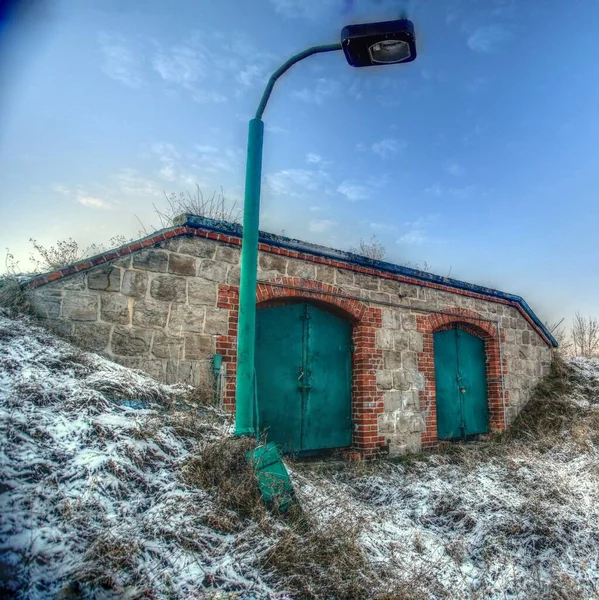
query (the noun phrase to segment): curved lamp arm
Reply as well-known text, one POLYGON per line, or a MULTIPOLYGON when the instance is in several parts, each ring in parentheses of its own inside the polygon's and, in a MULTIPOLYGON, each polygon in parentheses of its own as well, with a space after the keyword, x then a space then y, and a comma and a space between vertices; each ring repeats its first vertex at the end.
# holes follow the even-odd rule
POLYGON ((290 67, 307 57, 315 54, 341 50, 342 46, 340 42, 336 44, 322 45, 309 48, 293 56, 274 72, 269 79, 254 118, 261 119, 275 84, 279 77, 285 73, 290 67))

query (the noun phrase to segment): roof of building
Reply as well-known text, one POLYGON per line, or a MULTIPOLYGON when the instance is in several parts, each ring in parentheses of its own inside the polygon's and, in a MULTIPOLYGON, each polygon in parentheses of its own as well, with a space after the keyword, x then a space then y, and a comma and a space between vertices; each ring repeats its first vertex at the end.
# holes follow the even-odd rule
MULTIPOLYGON (((490 301, 494 299, 517 306, 550 346, 557 347, 558 343, 547 328, 522 297, 479 285, 473 284, 415 269, 369 258, 361 255, 266 232, 260 232, 258 242, 301 254, 315 256, 356 266, 364 272, 383 273, 402 277, 431 286, 464 291, 472 295, 483 296, 490 301)), ((242 238, 242 226, 238 224, 209 218, 186 214, 176 218, 173 226, 121 247, 83 260, 54 272, 37 276, 27 282, 27 287, 35 287, 88 269, 138 250, 158 244, 170 238, 194 234, 195 230, 204 230, 216 234, 215 238, 227 241, 224 236, 229 237, 237 241, 242 238)))

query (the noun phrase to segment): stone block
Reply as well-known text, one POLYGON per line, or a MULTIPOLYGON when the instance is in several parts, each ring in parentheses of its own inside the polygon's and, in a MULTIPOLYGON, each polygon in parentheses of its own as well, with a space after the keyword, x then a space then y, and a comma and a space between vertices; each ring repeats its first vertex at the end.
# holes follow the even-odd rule
POLYGON ((154 335, 152 343, 152 347, 151 354, 159 358, 180 359, 183 357, 183 345, 184 341, 182 335, 172 335, 158 330, 154 335))
POLYGON ((168 326, 173 331, 202 333, 204 325, 205 308, 201 306, 172 305, 168 326))
POLYGON ((182 277, 171 275, 161 275, 153 278, 150 288, 150 295, 156 300, 177 302, 182 303, 186 301, 186 279, 182 277))
POLYGON ((287 263, 287 259, 281 256, 267 253, 262 253, 262 251, 259 255, 259 264, 260 268, 266 271, 276 271, 278 275, 285 275, 286 271, 287 263))
POLYGON ((223 335, 228 333, 228 311, 223 309, 206 307, 206 317, 205 321, 204 332, 208 334, 214 334, 223 335))
POLYGON ((415 331, 409 331, 409 348, 410 350, 418 353, 423 351, 423 335, 415 331))
POLYGON ((87 285, 90 290, 97 290, 111 292, 116 292, 120 291, 121 283, 121 269, 108 264, 97 267, 91 270, 87 273, 87 285))
POLYGON ((112 354, 124 356, 144 356, 148 354, 152 336, 152 331, 139 328, 134 329, 121 326, 116 326, 112 334, 111 345, 112 354))
POLYGON ((75 324, 69 321, 59 320, 47 320, 44 324, 45 328, 53 332, 58 336, 65 337, 71 340, 75 324))
POLYGON ((380 329, 376 331, 376 344, 378 348, 385 350, 393 350, 393 343, 394 331, 387 329, 380 329))
POLYGON ((393 386, 393 378, 392 371, 386 370, 379 370, 376 374, 376 381, 378 389, 383 390, 390 390, 393 386))
POLYGON ((181 238, 170 238, 159 245, 160 249, 168 250, 172 252, 178 252, 181 244, 181 238))
POLYGON ((73 321, 95 321, 98 317, 98 295, 75 292, 66 295, 63 300, 62 311, 62 318, 73 321))
MULTIPOLYGON (((399 295, 404 298, 418 298, 418 292, 419 288, 417 286, 408 284, 400 284, 399 295)), ((425 289, 424 287, 419 289, 425 289)))
POLYGON ((216 242, 204 238, 196 237, 191 238, 183 238, 180 240, 180 244, 177 251, 182 254, 186 254, 197 257, 204 258, 214 258, 217 246, 216 242))
POLYGON ((359 273, 354 273, 354 285, 366 290, 371 290, 377 291, 379 288, 379 284, 380 280, 376 277, 359 273))
POLYGON ((219 245, 216 250, 215 260, 221 262, 226 262, 232 264, 238 264, 240 261, 240 247, 226 246, 219 245))
POLYGON ((144 297, 146 293, 148 284, 148 274, 140 271, 127 270, 123 274, 121 288, 121 293, 127 296, 138 298, 144 297))
POLYGON ((215 339, 213 336, 200 334, 196 335, 192 334, 185 334, 184 357, 186 359, 212 359, 215 353, 215 339))
POLYGON ((522 334, 522 344, 529 345, 531 340, 531 335, 529 331, 525 330, 523 330, 521 336, 522 334))
POLYGON ((303 261, 290 259, 287 266, 287 275, 291 277, 297 277, 307 279, 314 279, 316 272, 316 267, 314 263, 303 261))
POLYGON ((196 258, 186 255, 170 253, 168 260, 168 272, 178 275, 189 276, 195 277, 197 270, 196 258))
POLYGON ((162 328, 166 326, 169 310, 169 304, 162 302, 158 302, 150 300, 146 300, 144 301, 135 301, 133 308, 133 316, 132 321, 134 326, 135 325, 146 327, 150 326, 162 328))
POLYGON ((226 283, 230 285, 239 285, 240 281, 240 266, 236 265, 232 265, 228 270, 226 279, 226 283))
POLYGON ((169 360, 166 365, 166 382, 170 384, 179 383, 190 385, 196 387, 200 385, 201 381, 201 368, 198 361, 186 360, 169 360))
POLYGON ((111 262, 112 266, 119 267, 123 269, 128 269, 131 267, 131 263, 132 259, 131 254, 124 256, 117 259, 111 262))
POLYGON ((227 264, 205 259, 201 263, 198 274, 198 277, 211 281, 221 283, 225 283, 228 266, 227 264))
POLYGON ((418 367, 417 356, 416 352, 408 351, 401 352, 403 369, 407 371, 417 371, 418 367))
POLYGON ((400 316, 396 310, 388 309, 382 309, 382 324, 383 328, 388 329, 398 329, 400 325, 400 316))
POLYGON ((413 374, 413 381, 414 389, 418 391, 425 391, 426 381, 424 374, 420 372, 417 372, 413 374))
POLYGON ((384 368, 389 370, 402 369, 402 353, 391 350, 386 350, 388 351, 383 351, 384 361, 384 368))
POLYGON ((411 332, 407 332, 403 330, 393 330, 394 338, 394 349, 398 351, 403 351, 409 349, 409 337, 411 332))
POLYGON ((379 433, 383 434, 396 432, 396 417, 395 413, 389 413, 385 412, 378 416, 378 425, 379 433))
POLYGON ((28 302, 33 313, 40 318, 45 319, 59 319, 61 314, 62 296, 60 295, 52 295, 39 292, 27 293, 27 297, 28 302))
POLYGON ((341 286, 354 286, 354 272, 344 269, 335 269, 335 281, 336 285, 341 286))
POLYGON ((121 295, 103 294, 101 297, 101 301, 100 316, 101 320, 107 323, 114 323, 126 325, 130 323, 129 299, 121 295))
POLYGON ((217 300, 218 284, 215 282, 203 280, 204 279, 195 278, 188 280, 188 300, 190 305, 208 305, 215 306, 217 300))
POLYGON ((373 291, 369 291, 367 297, 374 302, 385 303, 389 303, 391 298, 389 293, 373 291))
POLYGON ((335 283, 335 269, 329 266, 317 265, 316 270, 316 280, 320 281, 324 283, 333 284, 335 283))
POLYGON ((402 393, 398 391, 386 391, 383 395, 384 408, 384 412, 389 413, 389 412, 398 411, 402 409, 402 393))
POLYGON ((388 279, 381 279, 380 284, 380 290, 389 293, 393 295, 399 295, 401 287, 400 283, 396 281, 388 279))
POLYGON ((406 372, 402 370, 397 370, 392 372, 393 374, 393 387, 397 390, 405 391, 412 389, 413 385, 414 385, 413 380, 415 374, 411 372, 406 372))
POLYGON ((403 330, 417 330, 416 315, 409 313, 403 313, 401 316, 401 322, 403 330))
POLYGON ((165 381, 164 370, 164 365, 162 360, 143 358, 137 358, 125 356, 115 357, 115 361, 130 369, 135 369, 143 372, 158 381, 165 381))
POLYGON ((153 249, 145 249, 133 254, 133 258, 132 263, 134 268, 154 272, 167 272, 168 260, 169 255, 164 251, 153 249))
POLYGON ((109 343, 111 328, 111 324, 95 323, 76 323, 73 336, 76 344, 86 350, 96 352, 104 352, 109 343))
POLYGON ((66 290, 72 290, 81 291, 86 289, 86 284, 85 273, 78 273, 62 280, 62 288, 66 290))

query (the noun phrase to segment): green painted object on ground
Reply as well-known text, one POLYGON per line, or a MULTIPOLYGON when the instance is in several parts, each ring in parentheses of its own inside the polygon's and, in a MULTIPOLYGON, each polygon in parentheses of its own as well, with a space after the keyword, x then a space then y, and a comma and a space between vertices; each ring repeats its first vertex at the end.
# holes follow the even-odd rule
POLYGON ((287 512, 294 501, 294 491, 286 468, 277 447, 273 442, 269 443, 246 453, 246 458, 254 470, 261 495, 268 504, 277 508, 283 512, 287 512))
POLYGON ((464 438, 471 435, 489 432, 489 413, 487 393, 484 344, 483 340, 459 328, 434 333, 435 378, 436 382, 437 426, 439 439, 449 439, 464 438))
POLYGON ((351 402, 351 324, 343 319, 308 303, 299 303, 265 308, 257 311, 256 371, 257 391, 257 423, 259 430, 267 435, 267 439, 274 442, 285 452, 297 452, 350 446, 352 439, 351 402))

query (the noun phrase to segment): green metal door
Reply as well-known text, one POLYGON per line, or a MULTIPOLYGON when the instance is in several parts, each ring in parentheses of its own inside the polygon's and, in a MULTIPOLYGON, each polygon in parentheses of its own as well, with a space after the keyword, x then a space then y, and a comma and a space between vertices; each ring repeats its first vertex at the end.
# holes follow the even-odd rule
POLYGON ((434 333, 437 421, 438 435, 439 439, 451 439, 460 438, 489 431, 489 414, 487 392, 485 362, 486 358, 483 340, 459 328, 434 333))
POLYGON ((284 452, 314 450, 351 445, 351 324, 306 302, 284 306, 264 308, 257 311, 256 348, 257 412, 259 430, 267 432, 269 441, 274 441, 284 452))

